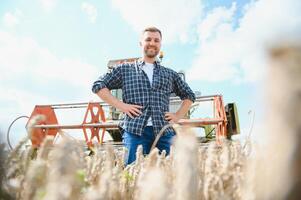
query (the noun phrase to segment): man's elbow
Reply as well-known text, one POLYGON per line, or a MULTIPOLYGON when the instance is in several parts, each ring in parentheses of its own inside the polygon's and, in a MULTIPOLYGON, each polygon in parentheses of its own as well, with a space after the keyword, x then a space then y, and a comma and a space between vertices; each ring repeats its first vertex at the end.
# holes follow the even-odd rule
POLYGON ((96 94, 99 92, 100 88, 100 86, 98 84, 94 83, 92 87, 92 92, 96 94))
POLYGON ((99 91, 105 88, 107 88, 107 86, 104 82, 100 81, 95 81, 92 86, 92 92, 96 94, 98 94, 99 91))
POLYGON ((105 87, 105 88, 100 89, 96 94, 103 100, 107 99, 108 96, 111 96, 110 90, 109 89, 105 87))
POLYGON ((186 104, 190 104, 190 105, 194 103, 195 102, 188 98, 182 101, 186 103, 186 104))
POLYGON ((191 104, 195 102, 196 98, 194 93, 190 94, 189 94, 183 97, 185 98, 181 98, 184 100, 182 101, 186 100, 188 100, 186 101, 191 103, 191 104))
POLYGON ((99 89, 97 93, 98 95, 105 94, 111 91, 107 88, 105 87, 100 89, 99 89))

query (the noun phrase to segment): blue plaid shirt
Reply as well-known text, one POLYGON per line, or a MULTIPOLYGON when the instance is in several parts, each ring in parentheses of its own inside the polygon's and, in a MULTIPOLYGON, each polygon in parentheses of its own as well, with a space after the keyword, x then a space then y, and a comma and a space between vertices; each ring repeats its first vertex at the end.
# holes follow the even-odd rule
MULTIPOLYGON (((122 96, 123 102, 130 104, 141 105, 142 107, 142 114, 133 118, 133 119, 126 115, 121 127, 126 131, 141 136, 144 128, 146 125, 149 117, 152 116, 152 121, 154 133, 157 134, 168 122, 165 118, 165 112, 169 112, 169 100, 170 96, 173 92, 183 100, 185 99, 189 99, 194 102, 195 100, 195 95, 186 82, 182 80, 178 73, 168 68, 163 67, 157 60, 154 64, 153 79, 152 87, 145 72, 141 68, 142 64, 143 66, 145 61, 139 60, 133 63, 123 63, 114 68, 111 72, 104 75, 94 82, 92 90, 96 94, 101 88, 108 88, 109 90, 116 89, 122 89, 122 96)), ((173 131, 170 127, 165 132, 169 132, 173 131)))

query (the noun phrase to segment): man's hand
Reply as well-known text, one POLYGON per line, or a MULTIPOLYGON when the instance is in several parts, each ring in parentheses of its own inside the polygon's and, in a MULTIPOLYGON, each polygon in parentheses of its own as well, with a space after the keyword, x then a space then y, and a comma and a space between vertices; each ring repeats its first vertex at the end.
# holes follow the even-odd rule
POLYGON ((129 117, 134 118, 135 116, 139 116, 142 113, 140 109, 143 107, 139 105, 137 105, 122 103, 121 108, 120 106, 120 110, 128 115, 129 117))
POLYGON ((172 113, 166 112, 165 115, 165 119, 170 122, 177 123, 180 119, 180 118, 176 113, 172 113))
POLYGON ((143 107, 139 105, 126 104, 114 97, 107 88, 102 88, 104 89, 99 90, 97 94, 101 99, 109 104, 127 114, 129 117, 134 118, 134 116, 139 116, 142 112, 139 110, 143 107))
POLYGON ((190 107, 193 102, 189 99, 184 99, 180 107, 176 113, 172 113, 166 112, 165 115, 165 119, 170 122, 175 123, 177 123, 180 119, 184 118, 185 115, 188 111, 190 107))

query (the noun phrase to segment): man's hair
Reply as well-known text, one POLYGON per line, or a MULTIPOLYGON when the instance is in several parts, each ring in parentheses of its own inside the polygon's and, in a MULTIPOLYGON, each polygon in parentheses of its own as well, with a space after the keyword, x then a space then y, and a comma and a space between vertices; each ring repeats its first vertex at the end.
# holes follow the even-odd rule
POLYGON ((162 38, 162 34, 160 30, 158 28, 154 27, 148 27, 144 29, 142 33, 144 34, 146 32, 158 32, 159 33, 161 38, 162 38))

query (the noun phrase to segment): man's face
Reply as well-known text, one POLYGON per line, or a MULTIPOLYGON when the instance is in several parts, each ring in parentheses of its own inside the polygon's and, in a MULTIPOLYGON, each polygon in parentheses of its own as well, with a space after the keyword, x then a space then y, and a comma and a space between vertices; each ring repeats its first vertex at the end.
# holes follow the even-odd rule
POLYGON ((142 38, 140 42, 140 46, 142 47, 144 54, 146 57, 153 58, 157 56, 160 50, 161 46, 161 37, 159 32, 150 32, 148 31, 143 33, 142 38))

